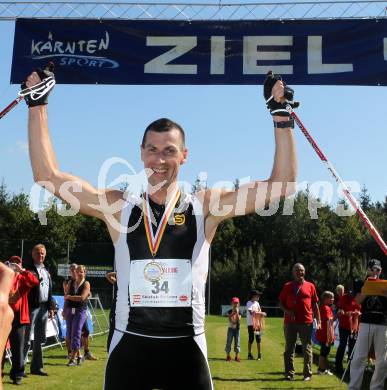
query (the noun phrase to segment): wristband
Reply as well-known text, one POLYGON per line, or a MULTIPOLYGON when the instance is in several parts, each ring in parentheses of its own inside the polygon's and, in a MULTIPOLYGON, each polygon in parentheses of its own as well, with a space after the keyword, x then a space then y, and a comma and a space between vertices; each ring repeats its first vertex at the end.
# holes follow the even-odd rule
POLYGON ((275 129, 276 128, 282 128, 280 129, 289 128, 294 128, 294 119, 292 118, 287 121, 273 121, 275 129))

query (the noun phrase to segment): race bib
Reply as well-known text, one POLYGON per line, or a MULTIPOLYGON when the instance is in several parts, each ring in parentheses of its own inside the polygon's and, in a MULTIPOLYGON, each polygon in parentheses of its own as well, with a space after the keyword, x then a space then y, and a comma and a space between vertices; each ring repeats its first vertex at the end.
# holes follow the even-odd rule
POLYGON ((135 260, 130 262, 130 279, 129 283, 130 299, 130 305, 133 307, 191 307, 192 283, 191 260, 185 259, 156 259, 158 260, 149 259, 147 260, 135 260))

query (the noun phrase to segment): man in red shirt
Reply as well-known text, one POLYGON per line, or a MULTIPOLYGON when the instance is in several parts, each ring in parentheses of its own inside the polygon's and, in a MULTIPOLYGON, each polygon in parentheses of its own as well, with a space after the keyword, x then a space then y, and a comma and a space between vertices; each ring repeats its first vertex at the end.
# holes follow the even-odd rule
POLYGON ((297 338, 299 336, 303 347, 304 357, 304 366, 303 373, 305 381, 310 381, 312 376, 312 343, 313 315, 317 321, 317 329, 321 328, 321 320, 318 305, 318 297, 314 284, 305 280, 305 267, 300 263, 296 263, 293 267, 292 272, 294 280, 286 283, 285 284, 279 296, 279 305, 285 314, 284 319, 285 350, 284 355, 285 378, 293 381, 295 372, 294 367, 294 355, 297 338))
POLYGON ((14 319, 12 325, 12 329, 9 336, 11 347, 12 359, 12 367, 10 373, 10 377, 13 381, 13 383, 19 385, 21 382, 24 375, 24 371, 25 367, 24 358, 25 331, 26 325, 30 323, 28 299, 28 294, 31 288, 39 284, 39 281, 33 273, 23 268, 21 258, 18 256, 12 256, 9 260, 9 266, 14 270, 15 274, 9 297, 9 303, 14 313, 14 319))

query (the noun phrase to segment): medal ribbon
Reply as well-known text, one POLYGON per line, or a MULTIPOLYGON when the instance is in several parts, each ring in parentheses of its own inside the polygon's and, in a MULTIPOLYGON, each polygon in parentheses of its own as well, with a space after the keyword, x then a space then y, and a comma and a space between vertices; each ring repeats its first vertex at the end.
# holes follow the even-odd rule
POLYGON ((162 239, 168 220, 173 211, 180 196, 180 191, 181 190, 177 189, 171 198, 166 207, 158 226, 155 234, 153 234, 153 230, 151 224, 152 223, 150 218, 151 212, 149 201, 147 192, 144 194, 143 201, 144 219, 144 223, 148 245, 153 257, 155 257, 162 239))

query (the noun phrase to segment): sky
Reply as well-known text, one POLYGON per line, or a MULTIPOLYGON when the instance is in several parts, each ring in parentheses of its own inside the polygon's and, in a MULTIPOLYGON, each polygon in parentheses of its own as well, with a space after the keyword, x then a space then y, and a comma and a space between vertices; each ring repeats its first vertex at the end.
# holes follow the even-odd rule
MULTIPOLYGON (((262 86, 130 86, 57 85, 49 98, 49 125, 60 168, 79 176, 97 186, 100 168, 107 159, 114 157, 126 160, 136 173, 141 171, 140 144, 144 130, 151 121, 161 117, 169 117, 182 125, 186 132, 189 160, 181 169, 180 180, 193 185, 199 173, 207 177, 207 186, 221 186, 239 180, 267 179, 272 167, 274 144, 272 121, 264 103, 262 86)), ((302 103, 297 113, 343 180, 352 182, 351 187, 356 197, 360 187, 365 184, 373 201, 384 201, 387 191, 385 171, 387 164, 387 126, 384 118, 386 110, 386 91, 385 87, 333 86, 294 86, 296 100, 302 103)), ((23 101, 0 121, 0 176, 11 193, 30 192, 33 184, 27 144, 27 108, 23 101)), ((305 188, 306 183, 327 202, 334 204, 337 200, 337 185, 301 132, 295 128, 299 167, 298 180, 300 188, 305 188)), ((16 97, 20 86, 9 84, 14 30, 14 22, 0 21, 0 111, 16 97)), ((118 164, 109 172, 108 183, 120 175, 132 173, 125 164, 118 164)))

